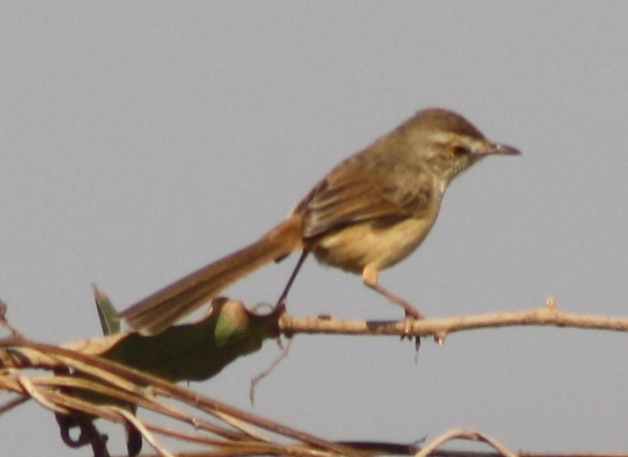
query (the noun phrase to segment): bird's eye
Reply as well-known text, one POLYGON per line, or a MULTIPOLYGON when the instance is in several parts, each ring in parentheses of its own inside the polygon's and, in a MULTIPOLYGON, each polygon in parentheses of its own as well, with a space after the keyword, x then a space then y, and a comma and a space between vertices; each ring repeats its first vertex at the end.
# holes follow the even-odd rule
POLYGON ((457 145, 453 147, 453 152, 454 156, 459 157, 467 155, 471 152, 466 148, 463 146, 457 145))

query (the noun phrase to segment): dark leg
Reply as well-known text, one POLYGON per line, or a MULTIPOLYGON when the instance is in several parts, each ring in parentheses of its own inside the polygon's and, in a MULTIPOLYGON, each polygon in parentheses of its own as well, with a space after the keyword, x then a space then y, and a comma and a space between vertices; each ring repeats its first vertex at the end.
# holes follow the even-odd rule
POLYGON ((297 275, 299 271, 309 252, 308 250, 304 250, 299 258, 297 263, 282 293, 275 306, 285 306, 285 301, 297 275))

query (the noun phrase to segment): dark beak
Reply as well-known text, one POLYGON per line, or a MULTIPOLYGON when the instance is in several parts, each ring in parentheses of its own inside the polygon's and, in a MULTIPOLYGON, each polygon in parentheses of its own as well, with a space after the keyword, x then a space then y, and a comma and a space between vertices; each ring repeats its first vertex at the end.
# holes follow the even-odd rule
POLYGON ((493 154, 502 155, 521 155, 521 152, 517 149, 511 146, 500 144, 491 144, 483 153, 483 155, 495 155, 493 154))

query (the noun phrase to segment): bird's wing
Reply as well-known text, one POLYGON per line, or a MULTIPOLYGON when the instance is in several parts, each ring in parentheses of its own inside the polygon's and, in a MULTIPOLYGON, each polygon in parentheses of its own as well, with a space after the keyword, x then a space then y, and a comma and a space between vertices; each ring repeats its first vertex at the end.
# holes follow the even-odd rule
POLYGON ((398 163, 388 164, 384 161, 375 161, 371 158, 366 164, 362 163, 358 166, 345 162, 332 171, 328 176, 315 187, 297 207, 294 212, 304 214, 303 237, 312 237, 356 223, 369 221, 375 225, 388 225, 410 217, 416 217, 427 211, 434 189, 433 176, 420 166, 411 166, 398 163))

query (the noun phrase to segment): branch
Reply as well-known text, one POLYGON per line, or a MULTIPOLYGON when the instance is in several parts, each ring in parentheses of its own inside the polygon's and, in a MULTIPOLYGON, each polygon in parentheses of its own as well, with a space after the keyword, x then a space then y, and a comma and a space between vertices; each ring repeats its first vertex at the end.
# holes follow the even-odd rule
POLYGON ((628 318, 575 314, 564 312, 559 309, 553 298, 549 298, 543 307, 519 311, 491 313, 469 316, 416 320, 409 319, 402 321, 355 321, 335 319, 328 316, 320 316, 304 318, 294 318, 286 313, 280 319, 280 329, 287 337, 298 333, 313 334, 373 335, 426 336, 432 336, 441 344, 450 333, 481 328, 492 328, 512 326, 548 326, 621 331, 628 331, 628 318))
MULTIPOLYGON (((0 414, 6 413, 29 399, 54 412, 66 444, 76 447, 83 444, 91 444, 96 456, 107 456, 106 442, 93 423, 96 417, 124 425, 128 436, 144 437, 160 456, 170 455, 168 450, 159 444, 158 437, 171 437, 189 445, 204 446, 196 455, 276 455, 317 457, 346 455, 355 457, 369 455, 373 449, 383 449, 405 455, 413 455, 421 450, 416 444, 376 443, 335 443, 235 408, 132 368, 126 367, 88 351, 111 340, 113 336, 97 341, 85 341, 61 347, 29 341, 19 337, 0 339, 0 391, 12 392, 17 396, 0 406, 0 414), (133 415, 136 407, 152 411, 174 426, 170 427, 145 421, 133 415), (31 367, 51 371, 54 375, 33 375, 22 370, 31 367), (80 427, 80 439, 66 439, 75 427, 80 427)), ((479 328, 524 325, 541 325, 621 331, 628 331, 628 319, 570 314, 559 310, 552 298, 542 307, 537 309, 441 319, 410 320, 392 322, 342 321, 323 316, 295 320, 285 313, 278 318, 276 313, 267 315, 284 334, 311 333, 422 336, 432 335, 441 342, 449 333, 479 328)), ((486 436, 470 430, 458 429, 444 434, 425 445, 422 454, 443 457, 478 456, 513 456, 512 452, 486 436), (437 449, 446 441, 459 438, 484 441, 496 450, 492 453, 475 453, 437 449)), ((142 445, 129 439, 128 444, 131 456, 139 452, 142 445)), ((239 309, 231 302, 229 316, 239 309)), ((263 338, 270 338, 275 332, 268 332, 263 338)), ((563 454, 562 457, 573 456, 578 454, 563 454)), ((613 457, 628 455, 617 453, 613 457)))

